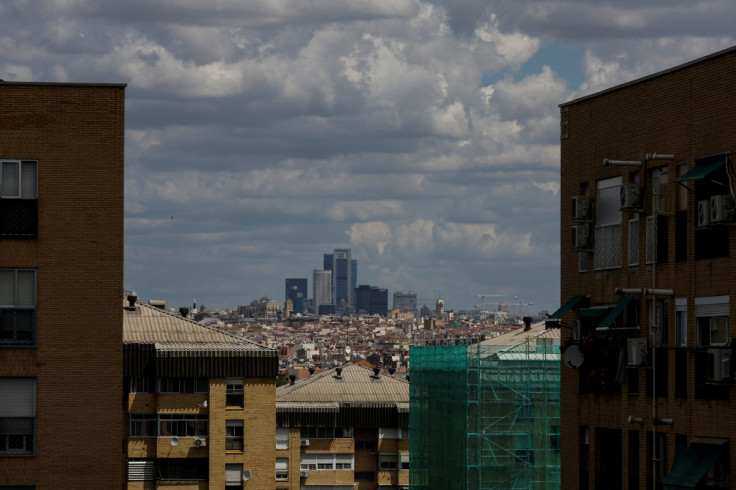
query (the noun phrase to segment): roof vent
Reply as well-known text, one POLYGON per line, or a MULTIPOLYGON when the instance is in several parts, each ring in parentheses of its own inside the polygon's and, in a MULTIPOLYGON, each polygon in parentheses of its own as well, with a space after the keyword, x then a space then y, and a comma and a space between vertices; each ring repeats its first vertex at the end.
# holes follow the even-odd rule
POLYGON ((149 300, 148 303, 151 306, 155 307, 159 309, 165 310, 166 304, 167 303, 163 300, 149 300))
POLYGON ((334 378, 337 379, 342 379, 341 375, 342 371, 342 367, 338 367, 334 370, 336 371, 336 375, 332 377, 334 378))
POLYGON ((389 375, 393 376, 395 372, 395 368, 391 367, 389 368, 388 369, 389 375))
POLYGON ((380 379, 379 372, 380 374, 380 368, 373 368, 374 375, 370 377, 376 380, 380 379))
POLYGON ((308 370, 311 376, 312 375, 313 375, 315 371, 315 368, 312 366, 310 366, 308 370))
POLYGON ((133 310, 133 312, 136 308, 135 304, 138 298, 136 292, 134 291, 127 295, 128 306, 124 308, 129 310, 133 310))
POLYGON ((523 331, 527 331, 531 330, 531 326, 530 326, 533 319, 532 317, 526 316, 522 318, 525 326, 523 331))
POLYGON ((296 375, 292 374, 290 376, 289 374, 290 384, 290 385, 294 385, 295 383, 296 375))
POLYGON ((189 308, 185 307, 181 307, 180 306, 179 311, 182 317, 188 317, 189 312, 189 308))

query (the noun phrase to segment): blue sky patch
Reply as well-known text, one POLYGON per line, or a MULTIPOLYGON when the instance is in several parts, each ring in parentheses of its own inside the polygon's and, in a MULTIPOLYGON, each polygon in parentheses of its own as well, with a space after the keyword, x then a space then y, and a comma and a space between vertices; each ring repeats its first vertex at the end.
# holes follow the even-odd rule
POLYGON ((584 76, 582 68, 582 62, 585 51, 584 46, 569 42, 560 41, 544 46, 533 56, 517 70, 508 68, 500 71, 491 71, 484 74, 481 81, 481 86, 490 85, 508 76, 518 81, 529 75, 541 73, 543 66, 547 65, 562 78, 566 80, 569 88, 573 89, 578 87, 584 80, 584 76))

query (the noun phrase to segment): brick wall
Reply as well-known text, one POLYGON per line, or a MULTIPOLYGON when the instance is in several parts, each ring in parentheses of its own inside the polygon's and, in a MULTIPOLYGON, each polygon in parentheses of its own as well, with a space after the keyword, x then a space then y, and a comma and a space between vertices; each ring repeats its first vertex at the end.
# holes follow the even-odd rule
POLYGON ((121 294, 123 282, 123 213, 124 85, 17 84, 0 82, 0 158, 38 160, 38 239, 0 240, 0 267, 25 267, 37 269, 37 346, 32 348, 0 348, 0 376, 27 376, 36 378, 36 453, 34 457, 0 458, 0 485, 33 485, 37 488, 117 488, 123 483, 122 328, 121 294))

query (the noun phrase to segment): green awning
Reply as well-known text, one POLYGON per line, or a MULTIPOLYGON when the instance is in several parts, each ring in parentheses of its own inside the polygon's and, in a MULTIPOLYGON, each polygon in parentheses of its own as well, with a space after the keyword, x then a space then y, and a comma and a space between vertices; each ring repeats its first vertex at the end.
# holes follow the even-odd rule
POLYGON ((607 329, 612 325, 616 319, 623 311, 636 297, 634 296, 623 296, 613 309, 612 308, 608 314, 598 326, 597 330, 607 329))
POLYGON ((587 297, 584 295, 578 295, 574 296, 570 299, 556 311, 553 314, 549 315, 545 323, 545 326, 547 329, 552 328, 556 328, 560 325, 558 323, 560 319, 565 313, 579 304, 582 300, 587 297))
POLYGON ((675 180, 677 182, 682 182, 694 180, 700 180, 705 178, 723 166, 727 160, 727 156, 723 155, 717 156, 719 157, 703 159, 702 163, 699 163, 696 159, 696 166, 675 180))
POLYGON ((724 452, 725 448, 725 444, 716 444, 692 443, 688 449, 683 446, 678 447, 676 452, 671 471, 663 481, 665 490, 672 490, 684 488, 695 488, 708 471, 724 452))
POLYGON ((595 306, 597 307, 582 308, 579 310, 578 315, 581 318, 599 318, 605 316, 610 311, 611 307, 609 306, 595 306))

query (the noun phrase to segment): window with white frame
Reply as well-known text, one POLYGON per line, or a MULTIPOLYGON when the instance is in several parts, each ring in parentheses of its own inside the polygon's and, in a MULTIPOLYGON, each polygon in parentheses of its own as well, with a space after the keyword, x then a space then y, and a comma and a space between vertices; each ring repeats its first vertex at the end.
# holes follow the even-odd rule
POLYGON ((687 298, 676 298, 675 302, 676 306, 675 319, 675 323, 676 345, 679 347, 683 347, 687 346, 687 298))
POLYGON ((226 451, 242 451, 244 447, 244 420, 226 420, 226 451))
POLYGON ((37 196, 37 162, 25 160, 0 160, 0 236, 8 238, 32 238, 37 236, 38 213, 37 196))
POLYGON ((231 377, 226 379, 226 407, 244 407, 244 378, 235 378, 231 377))
POLYGON ((287 427, 278 427, 276 430, 276 449, 288 449, 289 445, 289 437, 290 429, 287 427))
POLYGON ((36 379, 24 377, 0 377, 0 456, 31 456, 35 454, 36 379))
POLYGON ((378 468, 381 470, 397 470, 399 463, 399 453, 378 453, 378 468))
POLYGON ((696 337, 697 346, 719 346, 726 345, 729 341, 730 337, 729 330, 729 296, 716 296, 712 297, 695 297, 696 337))
POLYGON ((275 474, 276 480, 289 480, 289 458, 276 458, 275 470, 275 474))
POLYGON ((622 238, 621 226, 622 222, 622 214, 620 210, 620 188, 622 184, 622 176, 597 181, 597 216, 594 240, 594 266, 596 270, 617 268, 621 268, 622 254, 621 242, 622 238))
POLYGON ((325 454, 307 453, 301 455, 300 466, 301 470, 323 471, 346 470, 354 470, 354 455, 350 453, 338 454, 325 454))
POLYGON ((32 269, 0 269, 0 346, 4 347, 11 346, 30 346, 35 344, 36 316, 36 271, 32 269))
POLYGON ((409 453, 405 452, 401 452, 403 453, 399 453, 399 461, 400 465, 399 468, 403 470, 407 470, 410 469, 409 457, 409 453))

